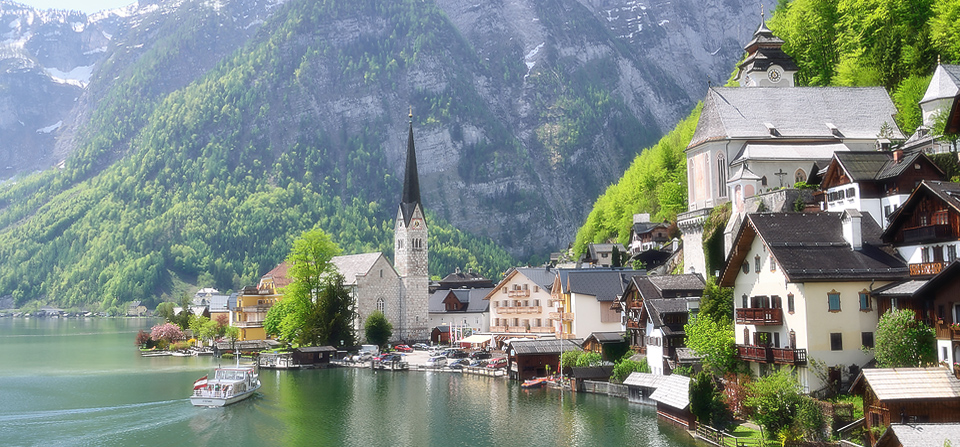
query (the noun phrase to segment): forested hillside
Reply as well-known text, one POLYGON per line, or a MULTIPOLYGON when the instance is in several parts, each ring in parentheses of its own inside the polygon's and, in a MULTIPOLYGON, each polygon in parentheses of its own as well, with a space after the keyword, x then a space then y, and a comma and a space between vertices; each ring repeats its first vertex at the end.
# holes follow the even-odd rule
MULTIPOLYGON (((919 104, 939 57, 942 63, 960 63, 960 0, 906 0, 892 1, 870 0, 785 0, 780 2, 768 24, 774 33, 785 41, 784 49, 801 67, 795 81, 801 86, 885 86, 890 93, 899 112, 896 121, 905 134, 911 134, 921 123, 919 104)), ((676 213, 686 210, 686 165, 683 151, 692 137, 700 111, 696 108, 689 117, 679 123, 676 128, 655 146, 643 150, 617 184, 611 186, 596 202, 586 221, 577 233, 575 252, 582 253, 587 243, 615 239, 623 243, 628 242, 633 213, 648 212, 657 219, 675 219, 676 213), (682 192, 682 202, 676 201, 681 193, 672 187, 677 179, 682 192)))

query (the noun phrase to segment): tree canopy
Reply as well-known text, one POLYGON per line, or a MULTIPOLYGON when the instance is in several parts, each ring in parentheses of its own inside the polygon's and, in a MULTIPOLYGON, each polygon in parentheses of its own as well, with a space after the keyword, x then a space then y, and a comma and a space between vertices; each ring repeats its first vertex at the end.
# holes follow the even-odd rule
POLYGON ((933 365, 937 363, 936 342, 934 330, 916 319, 914 311, 907 309, 886 311, 880 318, 875 336, 874 354, 879 366, 884 368, 913 367, 933 365))
POLYGON ((376 345, 381 348, 386 345, 392 335, 392 325, 387 319, 383 313, 379 311, 375 311, 367 317, 364 326, 365 338, 368 343, 376 345))

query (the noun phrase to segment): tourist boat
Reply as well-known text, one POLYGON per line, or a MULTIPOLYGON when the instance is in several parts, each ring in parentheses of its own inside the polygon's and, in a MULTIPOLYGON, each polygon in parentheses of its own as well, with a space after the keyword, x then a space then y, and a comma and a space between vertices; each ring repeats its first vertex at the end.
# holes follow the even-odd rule
POLYGON ((221 407, 234 403, 252 396, 262 385, 253 366, 239 366, 234 367, 217 368, 214 373, 214 378, 208 380, 208 376, 203 377, 195 382, 193 393, 190 398, 191 402, 194 406, 221 407))

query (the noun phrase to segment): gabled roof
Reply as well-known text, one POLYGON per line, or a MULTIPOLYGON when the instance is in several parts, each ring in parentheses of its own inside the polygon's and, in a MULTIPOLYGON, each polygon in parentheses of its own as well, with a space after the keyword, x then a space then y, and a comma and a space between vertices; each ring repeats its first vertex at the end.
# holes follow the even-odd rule
POLYGON ((615 343, 624 341, 624 332, 594 332, 589 335, 586 340, 594 339, 599 343, 615 343))
POLYGON ((578 351, 582 349, 583 339, 554 339, 550 340, 540 340, 518 341, 512 342, 509 347, 518 355, 547 355, 558 354, 569 351, 578 351))
POLYGON ((459 268, 453 273, 451 273, 439 281, 440 288, 445 289, 457 288, 465 286, 470 287, 493 287, 492 281, 471 270, 464 272, 460 271, 459 268))
POLYGON ((892 132, 891 139, 905 139, 892 117, 897 111, 885 89, 881 87, 845 87, 739 88, 714 87, 709 89, 696 130, 688 149, 710 141, 745 139, 749 140, 810 139, 829 141, 841 140, 826 123, 832 123, 845 139, 876 140, 885 124, 892 132), (778 136, 771 135, 771 130, 764 123, 772 124, 778 136))
POLYGON ((429 298, 428 309, 429 313, 441 313, 446 312, 444 302, 447 297, 452 295, 461 303, 467 303, 467 309, 459 312, 469 312, 473 313, 480 312, 486 312, 489 308, 490 301, 484 299, 494 288, 466 288, 464 289, 443 289, 435 291, 429 298))
POLYGON ((956 213, 960 213, 960 183, 924 180, 917 187, 900 207, 889 216, 889 223, 882 235, 884 241, 889 241, 893 239, 893 235, 897 233, 904 224, 904 222, 911 214, 918 205, 924 196, 930 195, 942 201, 945 205, 956 213))
MULTIPOLYGON (((385 256, 380 252, 374 252, 370 253, 366 253, 350 255, 336 256, 330 260, 340 274, 344 276, 344 285, 352 285, 356 284, 357 276, 367 275, 373 267, 377 260, 385 256)), ((394 268, 387 263, 391 270, 394 268)))
POLYGON ((586 269, 569 272, 564 289, 567 289, 568 293, 595 296, 598 302, 610 302, 614 301, 623 293, 625 273, 633 273, 637 275, 643 274, 642 272, 630 270, 597 270, 586 269))
POLYGON ((557 273, 555 269, 549 269, 545 267, 519 267, 508 270, 504 277, 483 299, 488 300, 490 297, 508 284, 512 283, 516 275, 521 275, 533 282, 546 292, 550 291, 557 273))
POLYGON ((922 99, 920 100, 920 104, 940 99, 954 98, 960 94, 960 65, 939 65, 934 73, 922 99))
POLYGON ((943 171, 922 152, 905 152, 899 161, 894 161, 894 152, 885 152, 875 151, 873 152, 837 152, 828 167, 825 178, 834 178, 839 177, 841 170, 852 182, 859 182, 883 180, 899 176, 908 168, 917 163, 922 163, 932 167, 943 176, 943 171))
POLYGON ((880 401, 897 400, 940 399, 960 399, 960 382, 949 369, 938 367, 930 368, 899 368, 863 369, 860 374, 851 386, 851 391, 864 385, 868 385, 880 401))
POLYGON ((657 389, 651 394, 650 399, 673 408, 683 410, 689 406, 689 386, 690 378, 677 374, 673 374, 666 377, 657 389))
POLYGON ((634 387, 657 388, 663 383, 667 376, 649 373, 633 372, 622 382, 629 387, 634 387))
POLYGON ((952 445, 960 444, 960 423, 912 423, 910 424, 891 424, 887 430, 882 434, 876 445, 899 445, 903 447, 924 447, 952 445), (894 437, 899 443, 891 443, 894 437), (950 441, 949 445, 946 441, 950 441))
POLYGON ((774 257, 778 267, 791 282, 853 281, 858 280, 895 280, 905 278, 909 272, 905 262, 893 253, 889 246, 881 242, 879 225, 865 211, 860 219, 862 239, 862 248, 854 251, 843 236, 842 221, 844 213, 834 212, 813 213, 762 213, 748 214, 735 240, 721 276, 721 285, 731 288, 755 240, 759 238, 774 257))
POLYGON ((635 222, 632 227, 633 234, 643 234, 648 233, 652 231, 657 228, 667 228, 667 224, 663 222, 635 222))
MULTIPOLYGON (((664 326, 663 320, 663 316, 669 314, 684 314, 688 313, 688 303, 698 303, 701 297, 683 297, 681 298, 671 298, 645 299, 643 304, 653 324, 654 328, 660 328, 664 326)), ((681 332, 683 331, 678 329, 677 331, 681 332)))
POLYGON ((272 281, 275 291, 282 289, 289 285, 293 281, 288 272, 290 267, 286 260, 261 277, 260 285, 263 285, 266 280, 272 281))

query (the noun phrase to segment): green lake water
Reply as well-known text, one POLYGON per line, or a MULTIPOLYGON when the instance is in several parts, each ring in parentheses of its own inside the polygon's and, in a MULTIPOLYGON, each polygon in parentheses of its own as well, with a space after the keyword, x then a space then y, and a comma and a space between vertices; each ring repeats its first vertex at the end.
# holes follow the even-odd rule
POLYGON ((401 372, 389 373, 349 368, 295 371, 261 371, 262 388, 257 396, 226 408, 195 408, 187 400, 194 381, 216 367, 219 361, 210 357, 140 357, 133 341, 138 329, 148 330, 158 319, 25 319, 0 317, 0 446, 340 446, 651 446, 678 447, 695 445, 684 432, 656 420, 655 409, 604 396, 564 393, 549 389, 527 391, 504 379, 448 373, 401 372))

